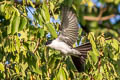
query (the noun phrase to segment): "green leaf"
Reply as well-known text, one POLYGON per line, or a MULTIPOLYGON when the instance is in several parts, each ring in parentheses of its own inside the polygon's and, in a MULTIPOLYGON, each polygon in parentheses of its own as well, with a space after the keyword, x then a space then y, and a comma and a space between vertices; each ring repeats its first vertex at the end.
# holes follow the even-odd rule
POLYGON ((49 68, 53 69, 55 67, 56 57, 57 56, 54 55, 50 56, 50 58, 48 64, 49 62, 49 68))
POLYGON ((118 5, 120 2, 120 0, 115 0, 114 3, 118 5))
POLYGON ((67 68, 71 70, 75 71, 76 69, 70 58, 71 57, 68 57, 65 62, 66 62, 67 68))
POLYGON ((40 75, 42 75, 42 73, 38 65, 37 64, 34 66, 32 66, 32 71, 40 75))
POLYGON ((54 11, 53 11, 55 7, 53 3, 51 1, 50 4, 50 9, 54 17, 54 11))
POLYGON ((19 32, 20 31, 22 30, 26 27, 27 23, 27 19, 25 17, 21 17, 20 20, 19 32))
POLYGON ((39 30, 40 34, 40 38, 43 38, 45 33, 44 29, 42 28, 39 30))
POLYGON ((94 51, 95 55, 99 56, 99 54, 96 48, 96 45, 94 39, 95 41, 94 33, 92 31, 90 34, 89 32, 88 38, 90 41, 90 42, 92 45, 93 53, 94 51))
POLYGON ((81 36, 82 32, 82 28, 80 28, 78 32, 78 35, 81 36))
POLYGON ((2 71, 6 70, 4 68, 4 66, 0 61, 0 70, 2 71))
POLYGON ((7 34, 10 34, 11 32, 11 23, 8 27, 7 25, 7 34))
POLYGON ((10 24, 11 25, 7 26, 7 34, 10 34, 11 33, 12 23, 12 22, 14 18, 15 14, 14 12, 10 20, 10 24))
POLYGON ((41 14, 38 15, 38 20, 41 27, 43 24, 43 19, 41 15, 41 14))
POLYGON ((43 7, 42 11, 41 11, 44 18, 47 23, 50 21, 50 16, 48 8, 46 4, 47 3, 43 3, 42 9, 43 7))
POLYGON ((28 0, 28 2, 34 9, 35 7, 35 6, 31 0, 28 0))
POLYGON ((49 23, 47 24, 46 25, 46 26, 48 30, 55 39, 57 36, 57 34, 55 30, 51 24, 49 23))
POLYGON ((111 43, 113 48, 117 49, 115 50, 118 51, 119 49, 119 42, 117 40, 113 39, 113 43, 111 43))
POLYGON ((94 52, 90 51, 89 53, 93 62, 96 64, 98 61, 98 57, 94 52))
POLYGON ((97 64, 99 54, 96 48, 96 45, 94 39, 95 41, 94 33, 90 32, 92 33, 89 33, 88 38, 89 39, 91 44, 92 44, 92 48, 93 52, 90 52, 90 54, 92 58, 96 65, 96 62, 97 64))
POLYGON ((3 12, 5 11, 5 4, 4 4, 0 6, 0 11, 3 12))
POLYGON ((120 36, 119 35, 117 32, 111 29, 108 31, 116 37, 120 36))
POLYGON ((45 22, 47 20, 46 17, 45 12, 42 8, 41 10, 41 14, 45 22))
POLYGON ((17 32, 18 32, 18 30, 20 22, 20 16, 19 16, 15 14, 14 13, 14 18, 12 22, 12 29, 11 33, 13 34, 17 32))
POLYGON ((73 0, 74 5, 78 8, 82 0, 73 0))
POLYGON ((26 63, 22 63, 21 66, 21 71, 23 75, 24 77, 25 75, 25 71, 28 67, 28 64, 26 63))
POLYGON ((66 80, 67 76, 66 78, 66 74, 63 68, 61 66, 57 75, 57 78, 53 80, 66 80))
POLYGON ((17 65, 15 65, 15 70, 18 75, 19 73, 19 66, 17 65))
POLYGON ((65 7, 66 6, 71 7, 73 2, 73 0, 64 0, 65 7))

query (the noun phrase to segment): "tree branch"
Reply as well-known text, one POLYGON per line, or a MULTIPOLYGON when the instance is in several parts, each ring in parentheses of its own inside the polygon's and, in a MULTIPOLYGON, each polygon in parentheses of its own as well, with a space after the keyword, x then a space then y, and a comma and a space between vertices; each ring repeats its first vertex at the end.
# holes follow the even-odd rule
POLYGON ((100 10, 99 16, 98 14, 99 20, 100 20, 103 14, 107 9, 108 8, 105 8, 101 7, 100 10))
POLYGON ((37 50, 39 46, 40 42, 40 38, 38 38, 36 46, 34 50, 33 51, 34 54, 37 50))
POLYGON ((115 16, 115 14, 111 14, 111 15, 103 17, 98 17, 90 16, 86 16, 82 17, 86 20, 91 21, 103 21, 108 20, 113 17, 115 16))
POLYGON ((113 17, 115 16, 115 14, 107 15, 109 16, 102 17, 103 13, 108 9, 106 8, 100 8, 100 12, 98 16, 99 17, 90 16, 86 16, 82 17, 86 20, 91 21, 103 21, 108 20, 113 17))

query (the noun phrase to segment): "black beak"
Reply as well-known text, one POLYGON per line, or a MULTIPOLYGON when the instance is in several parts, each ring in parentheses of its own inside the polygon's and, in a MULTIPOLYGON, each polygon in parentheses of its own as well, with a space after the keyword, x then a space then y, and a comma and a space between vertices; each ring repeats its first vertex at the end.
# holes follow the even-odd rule
POLYGON ((47 45, 47 42, 44 44, 47 45))
POLYGON ((47 45, 51 44, 52 40, 49 40, 44 44, 47 45))

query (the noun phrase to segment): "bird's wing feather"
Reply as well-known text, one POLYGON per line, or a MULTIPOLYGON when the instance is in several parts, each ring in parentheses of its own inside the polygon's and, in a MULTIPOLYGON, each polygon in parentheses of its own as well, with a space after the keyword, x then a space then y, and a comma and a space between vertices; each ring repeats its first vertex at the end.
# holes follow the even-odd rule
POLYGON ((73 11, 66 7, 65 6, 62 10, 62 19, 61 26, 59 26, 63 29, 62 30, 59 36, 58 37, 59 39, 65 42, 69 45, 71 46, 76 42, 78 35, 78 28, 79 30, 77 18, 74 12, 73 11))

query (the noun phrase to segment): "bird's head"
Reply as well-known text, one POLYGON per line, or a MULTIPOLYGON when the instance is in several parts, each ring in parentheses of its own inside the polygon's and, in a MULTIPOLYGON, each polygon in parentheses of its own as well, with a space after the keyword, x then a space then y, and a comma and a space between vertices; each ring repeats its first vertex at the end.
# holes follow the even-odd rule
POLYGON ((52 40, 48 40, 45 45, 48 46, 52 43, 52 40))

